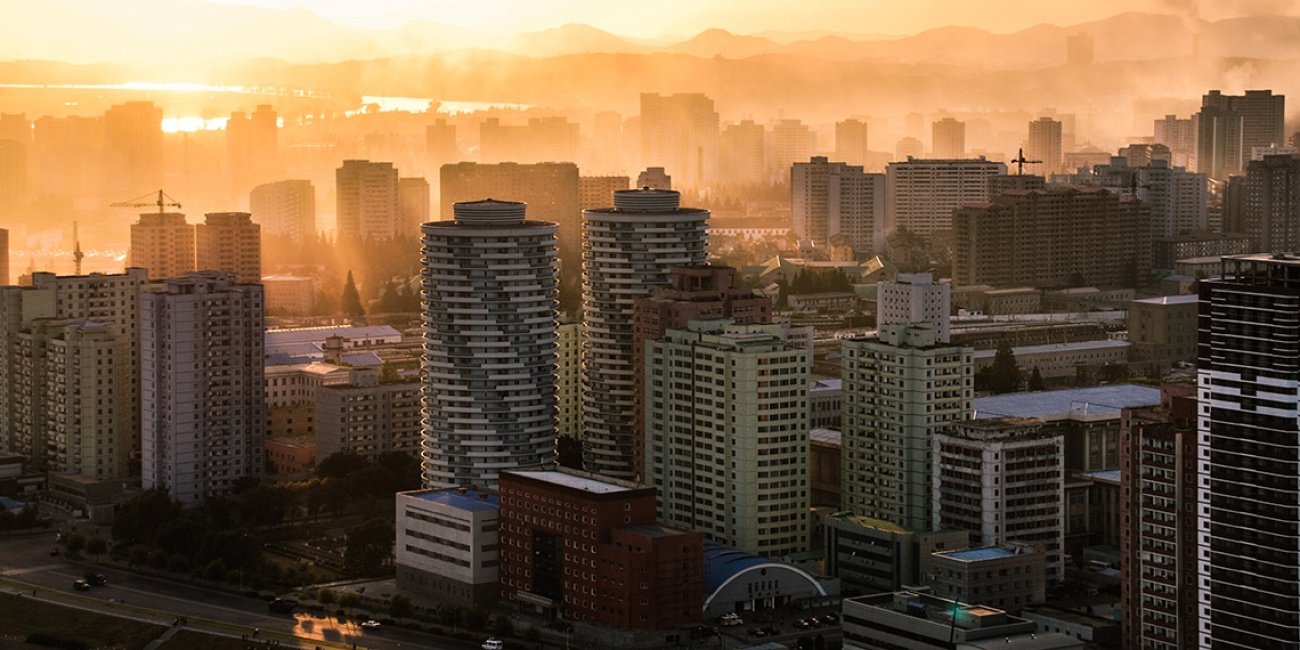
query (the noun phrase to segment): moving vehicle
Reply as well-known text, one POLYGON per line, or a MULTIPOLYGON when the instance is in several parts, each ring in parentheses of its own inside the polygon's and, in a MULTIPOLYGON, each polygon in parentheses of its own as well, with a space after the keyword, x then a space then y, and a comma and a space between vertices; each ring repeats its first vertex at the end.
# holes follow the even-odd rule
POLYGON ((726 613, 720 619, 721 625, 726 626, 736 626, 743 625, 744 623, 740 616, 734 613, 726 613))
POLYGON ((360 624, 360 627, 367 629, 377 629, 381 627, 381 623, 375 620, 371 619, 365 621, 360 624))
POLYGON ((103 586, 107 584, 107 580, 104 575, 91 572, 84 573, 84 580, 92 586, 103 586))
POLYGON ((268 605, 270 613, 288 614, 292 614, 298 603, 294 600, 285 598, 277 598, 268 605))
POLYGON ((79 579, 74 581, 73 586, 75 590, 82 591, 89 591, 91 588, 90 584, 84 580, 79 579))
POLYGON ((493 638, 488 638, 481 646, 482 650, 504 650, 504 644, 501 640, 493 638))

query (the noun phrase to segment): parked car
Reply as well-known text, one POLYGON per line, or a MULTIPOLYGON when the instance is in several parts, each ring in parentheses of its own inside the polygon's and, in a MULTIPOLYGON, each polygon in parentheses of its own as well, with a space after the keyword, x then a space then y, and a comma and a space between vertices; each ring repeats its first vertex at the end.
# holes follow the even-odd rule
POLYGON ((736 626, 743 625, 744 623, 740 616, 734 613, 729 613, 723 615, 720 619, 721 624, 724 626, 736 626))
POLYGON ((381 622, 371 619, 365 621, 360 624, 360 627, 367 629, 377 629, 381 627, 381 622))
POLYGON ((754 637, 763 637, 767 636, 767 632, 764 629, 755 627, 748 630, 748 635, 754 637))
POLYGON ((107 580, 104 575, 91 572, 84 573, 84 580, 92 586, 103 586, 107 584, 107 580))
POLYGON ((501 640, 493 638, 489 638, 482 643, 481 650, 504 650, 504 644, 501 640))
POLYGON ((779 634, 778 630, 774 627, 770 626, 762 628, 765 633, 769 636, 775 636, 779 634))
POLYGON ((51 548, 49 552, 49 556, 60 556, 61 552, 60 548, 56 546, 51 548))
POLYGON ((827 614, 821 617, 824 622, 828 624, 836 624, 839 620, 837 615, 830 613, 832 614, 827 614))
POLYGON ((798 619, 794 624, 795 629, 805 630, 811 628, 811 623, 805 619, 798 619))
POLYGON ((75 590, 82 591, 89 591, 91 588, 90 584, 84 580, 79 579, 74 581, 73 586, 75 590))

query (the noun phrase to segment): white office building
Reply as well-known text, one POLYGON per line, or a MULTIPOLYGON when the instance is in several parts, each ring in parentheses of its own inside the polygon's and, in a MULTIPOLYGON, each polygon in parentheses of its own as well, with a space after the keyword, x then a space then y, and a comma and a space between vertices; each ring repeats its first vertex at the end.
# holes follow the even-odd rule
POLYGON ((501 469, 548 468, 553 464, 556 429, 557 331, 557 223, 526 220, 524 203, 485 200, 454 204, 454 220, 423 223, 424 405, 422 447, 424 482, 431 487, 473 486, 495 488, 501 469))
POLYGON ((498 527, 499 497, 494 493, 464 488, 449 488, 401 492, 396 495, 396 537, 395 550, 396 581, 399 589, 464 606, 491 606, 498 598, 498 527))
POLYGON ((894 280, 877 284, 877 328, 895 324, 911 324, 932 323, 936 325, 940 343, 950 342, 950 319, 951 285, 947 283, 936 283, 930 273, 900 274, 894 280))

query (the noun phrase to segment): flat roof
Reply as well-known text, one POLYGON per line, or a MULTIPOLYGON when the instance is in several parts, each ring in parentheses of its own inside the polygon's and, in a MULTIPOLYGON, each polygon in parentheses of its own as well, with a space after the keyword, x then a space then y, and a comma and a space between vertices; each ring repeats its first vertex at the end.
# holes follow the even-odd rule
POLYGON ((1122 408, 1154 406, 1160 404, 1160 389, 1134 384, 1117 384, 1106 386, 1006 394, 974 398, 974 419, 985 419, 1009 416, 1055 420, 1078 416, 1097 416, 1118 418, 1122 408))
POLYGON ((1097 480, 1118 484, 1121 480, 1121 470, 1116 469, 1114 470, 1107 470, 1088 472, 1084 473, 1085 476, 1097 480))
POLYGON ((1134 300, 1134 302, 1148 304, 1166 305, 1196 303, 1200 300, 1198 294, 1184 294, 1182 295, 1173 295, 1134 300))
MULTIPOLYGON (((1016 356, 1078 351, 1128 348, 1132 344, 1128 341, 1106 339, 1108 340, 1084 341, 1068 343, 1035 345, 1015 347, 1011 349, 1016 356)), ((996 349, 975 350, 974 359, 994 358, 997 353, 996 349)))
POLYGON ((441 489, 415 491, 402 493, 403 495, 434 503, 445 505, 467 511, 474 511, 495 510, 499 508, 499 496, 493 493, 470 489, 465 489, 463 495, 460 488, 441 489))
POLYGON ((630 491, 639 488, 626 484, 616 483, 587 476, 552 470, 543 471, 512 471, 508 473, 515 475, 566 487, 599 494, 606 494, 630 491))
POLYGON ((813 381, 810 387, 809 392, 841 390, 842 388, 842 379, 822 379, 813 381))
POLYGON ((814 441, 822 442, 838 446, 842 446, 842 432, 836 429, 830 428, 813 428, 810 432, 810 439, 814 441))
POLYGON ((988 547, 983 547, 941 552, 933 554, 961 561, 966 562, 984 561, 1008 557, 1019 555, 1014 550, 996 546, 990 546, 988 547))

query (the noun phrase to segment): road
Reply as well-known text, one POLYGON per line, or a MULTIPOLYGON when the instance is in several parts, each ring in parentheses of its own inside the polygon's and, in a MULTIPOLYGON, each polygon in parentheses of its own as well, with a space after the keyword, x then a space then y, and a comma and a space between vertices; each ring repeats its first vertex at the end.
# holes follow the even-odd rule
POLYGON ((93 567, 94 572, 105 575, 108 584, 85 592, 74 591, 72 584, 88 570, 86 565, 48 555, 55 542, 55 532, 44 531, 30 536, 0 538, 0 591, 19 593, 42 600, 105 614, 167 625, 179 617, 187 617, 191 629, 234 637, 250 636, 257 630, 258 637, 309 648, 316 646, 384 650, 427 648, 434 650, 478 650, 482 641, 458 641, 394 627, 365 631, 353 623, 339 624, 334 618, 297 614, 292 617, 268 614, 266 601, 187 584, 101 567, 93 567))

